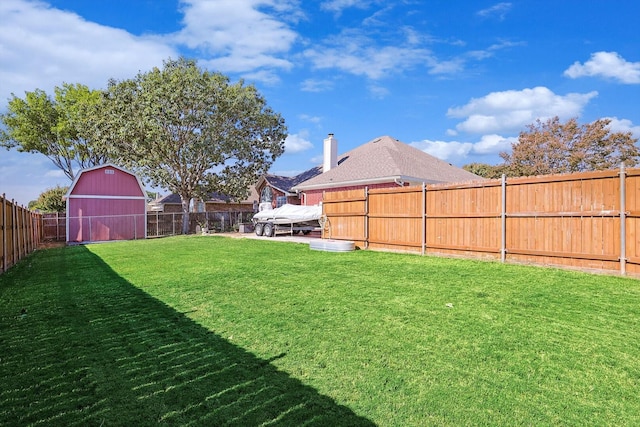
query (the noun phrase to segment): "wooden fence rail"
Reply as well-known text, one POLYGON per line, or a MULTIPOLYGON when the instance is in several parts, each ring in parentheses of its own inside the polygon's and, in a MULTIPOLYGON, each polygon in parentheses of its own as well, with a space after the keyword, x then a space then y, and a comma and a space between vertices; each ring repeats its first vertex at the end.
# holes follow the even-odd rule
POLYGON ((322 237, 342 240, 353 240, 361 248, 481 257, 548 265, 558 265, 640 275, 640 169, 625 170, 623 166, 620 170, 497 180, 451 185, 425 185, 417 187, 326 192, 323 199, 323 212, 328 221, 322 237))
POLYGON ((4 272, 25 256, 37 249, 42 237, 42 228, 41 215, 19 206, 13 201, 7 200, 4 194, 0 198, 0 273, 4 272))

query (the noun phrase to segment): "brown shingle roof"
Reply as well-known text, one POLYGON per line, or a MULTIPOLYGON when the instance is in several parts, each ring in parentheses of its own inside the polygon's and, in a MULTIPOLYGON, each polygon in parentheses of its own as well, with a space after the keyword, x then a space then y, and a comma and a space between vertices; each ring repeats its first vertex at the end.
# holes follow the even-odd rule
POLYGON ((292 190, 296 185, 308 180, 322 173, 322 166, 317 166, 293 177, 268 174, 263 175, 256 185, 259 188, 263 180, 273 187, 287 194, 295 194, 292 190))
POLYGON ((334 168, 296 186, 296 190, 303 190, 380 182, 389 182, 395 179, 415 184, 422 183, 462 182, 482 180, 485 179, 452 165, 444 161, 388 136, 383 136, 372 140, 338 157, 338 165, 334 168))
MULTIPOLYGON (((218 192, 213 192, 208 195, 208 199, 204 202, 211 203, 228 203, 251 204, 255 201, 259 200, 259 196, 254 184, 250 188, 250 193, 248 197, 243 200, 239 201, 232 201, 230 197, 226 195, 222 194, 218 192)), ((160 204, 181 204, 181 198, 178 194, 172 193, 157 201, 160 204)))

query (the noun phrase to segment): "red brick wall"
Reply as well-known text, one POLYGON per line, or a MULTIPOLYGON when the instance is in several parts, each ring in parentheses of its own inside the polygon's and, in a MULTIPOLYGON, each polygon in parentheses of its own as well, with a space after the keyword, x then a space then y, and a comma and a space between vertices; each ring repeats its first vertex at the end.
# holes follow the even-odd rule
MULTIPOLYGON (((272 191, 272 208, 276 208, 277 202, 277 198, 285 195, 283 192, 273 187, 270 187, 272 191)), ((286 203, 290 204, 299 205, 301 204, 301 199, 297 196, 287 196, 286 203)), ((262 191, 265 187, 264 183, 263 185, 256 189, 259 195, 261 195, 262 191)))

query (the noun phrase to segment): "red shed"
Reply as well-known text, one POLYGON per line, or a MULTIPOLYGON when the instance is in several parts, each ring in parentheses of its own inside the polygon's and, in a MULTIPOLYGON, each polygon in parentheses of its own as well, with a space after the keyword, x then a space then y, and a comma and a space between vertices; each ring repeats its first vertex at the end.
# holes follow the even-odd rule
POLYGON ((79 172, 66 195, 67 203, 67 242, 88 242, 118 240, 146 239, 146 194, 140 179, 133 173, 113 164, 106 164, 85 169, 79 172))

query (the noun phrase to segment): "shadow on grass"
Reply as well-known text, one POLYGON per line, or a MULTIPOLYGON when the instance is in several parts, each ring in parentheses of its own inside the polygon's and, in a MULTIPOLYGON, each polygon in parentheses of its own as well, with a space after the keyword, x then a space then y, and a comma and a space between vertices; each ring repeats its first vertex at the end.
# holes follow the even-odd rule
POLYGON ((373 423, 274 367, 270 362, 287 354, 276 355, 270 360, 262 360, 194 322, 184 315, 141 291, 120 277, 107 265, 83 247, 42 250, 0 278, 0 425, 242 425, 373 425, 373 423))

